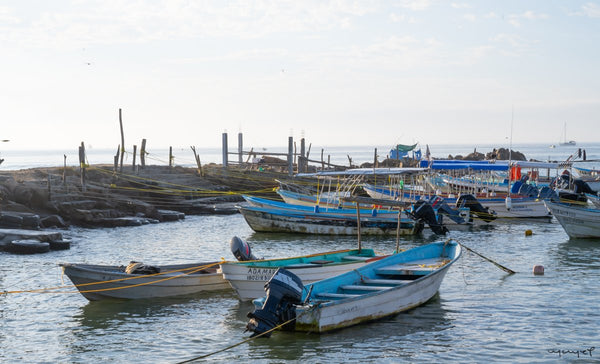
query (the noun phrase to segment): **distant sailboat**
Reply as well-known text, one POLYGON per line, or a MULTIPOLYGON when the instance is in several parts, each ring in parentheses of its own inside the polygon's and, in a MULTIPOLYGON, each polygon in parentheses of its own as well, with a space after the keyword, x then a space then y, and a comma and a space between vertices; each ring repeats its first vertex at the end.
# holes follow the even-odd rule
POLYGON ((563 130, 564 141, 560 142, 559 145, 562 146, 575 146, 576 144, 576 142, 572 140, 568 141, 567 142, 566 131, 566 121, 564 124, 564 132, 563 130))

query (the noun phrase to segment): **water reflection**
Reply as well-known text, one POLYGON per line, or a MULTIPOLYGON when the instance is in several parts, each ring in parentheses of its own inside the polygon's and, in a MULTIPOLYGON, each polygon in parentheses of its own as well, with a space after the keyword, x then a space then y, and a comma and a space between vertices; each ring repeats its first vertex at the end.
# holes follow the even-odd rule
POLYGON ((120 326, 132 322, 140 322, 147 318, 153 319, 183 315, 188 311, 196 309, 208 303, 222 300, 235 299, 233 291, 222 291, 218 292, 208 292, 189 295, 185 296, 130 300, 109 299, 100 301, 91 301, 81 308, 79 312, 72 317, 79 326, 88 329, 115 329, 120 326))
MULTIPOLYGON (((386 351, 386 357, 410 357, 412 352, 405 352, 402 345, 397 345, 402 342, 417 340, 425 337, 440 336, 435 334, 452 327, 452 321, 440 296, 436 294, 430 301, 423 305, 411 310, 373 322, 361 324, 324 334, 276 331, 269 339, 261 338, 250 341, 248 351, 252 359, 260 359, 324 361, 341 361, 349 357, 359 349, 361 359, 368 360, 382 359, 382 350, 386 351)), ((251 303, 241 302, 232 308, 228 315, 235 319, 226 320, 231 324, 230 330, 239 330, 243 331, 248 320, 246 314, 254 309, 251 303)), ((414 351, 414 344, 409 349, 414 351)), ((246 332, 247 338, 251 335, 246 332)))
POLYGON ((557 249, 554 253, 557 257, 558 261, 560 265, 578 268, 583 268, 587 270, 592 269, 600 269, 600 258, 598 255, 598 250, 600 247, 600 239, 566 239, 557 245, 557 249))

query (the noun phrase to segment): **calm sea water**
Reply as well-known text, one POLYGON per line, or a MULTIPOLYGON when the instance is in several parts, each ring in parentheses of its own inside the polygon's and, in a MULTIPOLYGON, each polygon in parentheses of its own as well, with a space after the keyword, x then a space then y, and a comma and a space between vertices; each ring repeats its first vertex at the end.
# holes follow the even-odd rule
MULTIPOLYGON (((387 319, 323 335, 277 332, 271 338, 252 341, 209 357, 214 362, 252 361, 268 363, 293 362, 528 362, 591 362, 600 358, 600 312, 598 304, 600 297, 600 240, 570 240, 557 221, 515 221, 467 231, 452 231, 448 236, 518 272, 510 276, 491 264, 468 252, 451 268, 435 298, 423 306, 387 319), (534 276, 531 269, 536 263, 546 267, 546 275, 534 276), (592 356, 582 352, 593 347, 592 356), (529 228, 533 236, 524 235, 529 228)), ((250 335, 244 331, 251 305, 239 302, 233 292, 214 293, 178 298, 150 300, 89 302, 78 293, 62 294, 16 293, 0 296, 0 362, 48 363, 133 362, 173 363, 217 351, 247 339, 250 335)), ((57 265, 61 262, 81 262, 103 264, 126 264, 131 260, 154 264, 230 259, 229 241, 233 235, 249 241, 256 255, 266 258, 288 256, 354 247, 357 239, 346 237, 254 233, 240 215, 228 216, 188 216, 184 221, 129 228, 105 229, 72 228, 64 233, 73 239, 72 249, 39 255, 23 256, 0 253, 0 291, 36 289, 70 283, 57 265)), ((363 237, 364 246, 386 253, 395 249, 395 238, 363 237)), ((437 240, 435 236, 426 233, 419 237, 401 239, 404 249, 437 240)), ((598 158, 599 146, 587 148, 589 159, 593 155, 598 158)), ((445 154, 466 154, 473 150, 463 151, 444 150, 445 154)))
MULTIPOLYGON (((79 166, 78 148, 74 148, 65 150, 34 150, 28 151, 4 149, 0 151, 0 156, 4 161, 0 166, 0 170, 12 170, 39 167, 63 166, 65 162, 69 166, 79 166)), ((331 164, 348 165, 348 156, 352 157, 353 165, 359 165, 365 162, 373 163, 374 151, 377 147, 378 160, 383 160, 389 155, 391 146, 369 146, 333 147, 311 146, 309 158, 315 160, 321 160, 321 149, 325 160, 330 156, 331 164)), ((512 146, 512 150, 524 153, 527 158, 542 161, 561 161, 565 160, 579 149, 586 150, 587 159, 600 159, 600 143, 598 144, 583 144, 576 146, 549 148, 548 144, 517 144, 512 146)), ((460 155, 465 156, 475 151, 485 154, 496 148, 508 148, 508 145, 429 145, 432 158, 446 158, 450 155, 455 156, 460 155)), ((89 164, 112 164, 117 150, 87 148, 86 154, 89 164)), ((184 166, 197 166, 191 148, 173 147, 174 164, 184 166)), ((216 163, 220 165, 223 161, 221 148, 198 148, 197 151, 202 164, 216 163)), ((147 164, 168 165, 169 155, 169 149, 148 149, 147 164)), ((260 148, 253 148, 256 152, 273 153, 287 153, 287 146, 260 148)), ((131 164, 133 160, 133 150, 127 150, 124 157, 124 164, 131 164)), ((228 158, 232 161, 237 161, 238 156, 230 154, 228 158)), ((237 147, 230 146, 229 153, 237 153, 237 147)), ((421 151, 425 153, 425 145, 420 145, 421 151)), ((140 164, 138 155, 135 162, 140 164)))

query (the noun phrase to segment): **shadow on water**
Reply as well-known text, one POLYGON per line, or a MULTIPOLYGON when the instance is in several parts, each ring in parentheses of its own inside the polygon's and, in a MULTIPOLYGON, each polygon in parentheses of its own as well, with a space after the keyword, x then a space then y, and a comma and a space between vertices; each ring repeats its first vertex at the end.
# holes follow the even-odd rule
POLYGON ((209 292, 173 297, 129 300, 111 299, 89 302, 84 306, 72 317, 80 327, 87 329, 114 329, 125 324, 142 321, 147 318, 152 319, 183 315, 185 307, 192 308, 204 305, 208 301, 212 301, 235 298, 234 292, 225 290, 227 291, 209 292))
MULTIPOLYGON (((419 340, 452 327, 452 320, 448 317, 447 312, 440 297, 437 293, 432 299, 425 304, 414 309, 392 316, 323 334, 279 331, 274 333, 270 338, 259 338, 248 342, 249 357, 253 359, 301 360, 316 361, 341 361, 360 350, 360 358, 368 361, 382 358, 382 349, 388 356, 397 357, 411 357, 411 352, 404 351, 404 346, 399 344, 408 340, 419 340)), ((240 302, 229 311, 230 319, 225 321, 231 325, 230 329, 244 331, 248 320, 247 313, 255 310, 251 302, 240 302)), ((246 333, 248 338, 251 333, 246 333)))
POLYGON ((600 248, 600 239, 566 239, 566 240, 558 244, 555 252, 554 252, 560 265, 577 268, 583 268, 587 270, 592 269, 600 269, 600 258, 598 251, 600 248))

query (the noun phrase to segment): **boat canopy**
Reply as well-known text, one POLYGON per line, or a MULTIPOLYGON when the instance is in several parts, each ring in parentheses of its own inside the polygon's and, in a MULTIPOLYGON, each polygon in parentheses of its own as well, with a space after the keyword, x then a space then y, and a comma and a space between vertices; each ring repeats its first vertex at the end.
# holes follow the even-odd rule
POLYGON ((312 173, 300 173, 295 176, 300 177, 308 177, 331 176, 341 176, 364 175, 388 175, 411 174, 415 174, 423 172, 428 170, 430 168, 420 168, 416 167, 412 168, 401 168, 360 168, 350 169, 342 171, 323 171, 312 173))
POLYGON ((417 147, 418 143, 414 143, 416 144, 410 145, 397 144, 395 148, 397 152, 407 152, 411 151, 417 147))
MULTIPOLYGON (((437 160, 431 161, 423 160, 419 163, 421 167, 428 167, 435 170, 456 170, 461 169, 484 170, 506 171, 509 167, 509 161, 481 161, 459 160, 437 160)), ((564 167, 563 165, 559 163, 524 161, 510 161, 510 166, 514 166, 523 168, 556 169, 564 167)))

